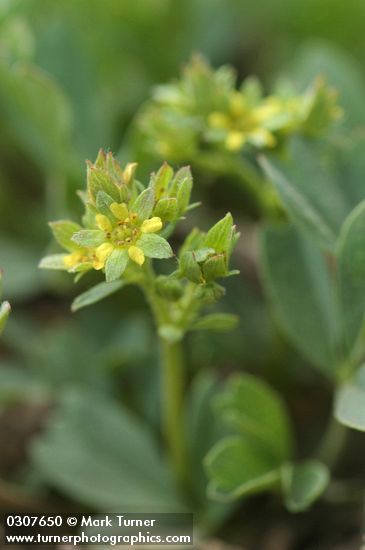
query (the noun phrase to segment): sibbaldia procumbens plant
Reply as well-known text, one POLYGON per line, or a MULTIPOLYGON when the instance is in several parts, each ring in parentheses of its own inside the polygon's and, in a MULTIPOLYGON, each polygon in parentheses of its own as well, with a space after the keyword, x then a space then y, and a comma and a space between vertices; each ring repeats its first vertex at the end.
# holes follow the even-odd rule
POLYGON ((136 164, 127 164, 123 170, 111 153, 100 151, 95 163, 87 163, 87 190, 79 193, 85 209, 81 224, 66 220, 50 222, 54 237, 65 252, 45 257, 40 264, 40 268, 64 270, 74 275, 76 281, 93 269, 100 272, 104 280, 78 297, 73 304, 73 311, 95 302, 129 284, 137 285, 144 293, 153 313, 160 343, 162 376, 161 414, 163 431, 177 478, 181 483, 186 480, 188 467, 182 410, 185 386, 185 369, 181 343, 187 331, 206 328, 229 329, 238 321, 234 315, 218 313, 204 315, 205 309, 219 300, 224 294, 224 288, 217 282, 238 272, 229 268, 230 258, 239 236, 229 213, 206 232, 194 229, 188 234, 178 253, 174 253, 169 241, 175 226, 194 205, 189 204, 193 182, 190 169, 185 167, 176 172, 166 163, 152 175, 146 188, 135 178, 136 164), (160 261, 170 260, 170 273, 156 274, 153 260, 160 261))

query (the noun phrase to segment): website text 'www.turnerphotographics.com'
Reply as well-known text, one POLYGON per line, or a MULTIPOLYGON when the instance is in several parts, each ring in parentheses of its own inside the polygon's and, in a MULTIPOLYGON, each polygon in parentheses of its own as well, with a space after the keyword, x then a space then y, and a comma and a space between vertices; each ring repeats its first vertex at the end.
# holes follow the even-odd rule
POLYGON ((183 513, 175 514, 148 514, 114 513, 112 514, 85 515, 67 514, 50 514, 44 515, 38 514, 8 514, 4 515, 1 522, 3 527, 2 542, 6 545, 33 545, 66 544, 75 546, 82 545, 96 545, 100 544, 112 546, 122 545, 131 546, 166 545, 193 546, 193 515, 183 513))

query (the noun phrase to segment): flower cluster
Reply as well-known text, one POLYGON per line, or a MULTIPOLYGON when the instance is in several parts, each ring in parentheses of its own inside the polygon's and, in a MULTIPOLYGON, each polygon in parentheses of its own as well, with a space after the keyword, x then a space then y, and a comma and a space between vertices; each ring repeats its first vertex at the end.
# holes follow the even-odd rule
POLYGON ((278 89, 277 93, 265 97, 262 88, 256 79, 248 78, 238 90, 236 86, 236 77, 234 71, 228 67, 223 67, 215 71, 200 57, 195 57, 186 67, 181 79, 171 84, 158 87, 152 100, 141 113, 139 124, 146 149, 161 157, 170 158, 176 161, 191 159, 200 151, 215 148, 235 152, 249 146, 259 149, 275 147, 285 135, 298 132, 308 135, 317 135, 323 133, 341 115, 335 91, 327 87, 321 79, 317 79, 307 90, 300 94, 287 87, 278 89))
POLYGON ((106 154, 101 150, 94 164, 89 163, 87 177, 87 193, 79 193, 85 205, 85 213, 82 226, 73 222, 63 220, 50 223, 56 241, 68 252, 45 257, 40 264, 42 268, 65 269, 73 273, 82 274, 92 269, 105 271, 106 282, 110 282, 119 279, 131 263, 137 266, 143 266, 146 257, 162 259, 171 257, 173 253, 169 243, 160 233, 169 223, 176 222, 189 207, 192 180, 189 168, 183 168, 175 174, 171 167, 165 163, 157 173, 152 175, 149 185, 146 189, 135 178, 136 164, 128 164, 123 170, 110 152, 106 154))

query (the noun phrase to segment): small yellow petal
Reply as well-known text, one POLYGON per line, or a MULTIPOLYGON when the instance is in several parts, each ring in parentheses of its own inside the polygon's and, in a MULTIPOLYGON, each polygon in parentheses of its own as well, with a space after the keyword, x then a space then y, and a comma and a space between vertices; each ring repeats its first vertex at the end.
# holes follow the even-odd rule
POLYGON ((70 269, 79 263, 80 263, 82 257, 82 253, 80 251, 76 251, 64 257, 63 260, 66 267, 70 269))
POLYGON ((161 219, 158 217, 153 217, 149 219, 144 221, 143 222, 140 229, 142 233, 153 233, 157 232, 161 230, 163 225, 161 219))
POLYGON ((125 168, 123 172, 123 177, 124 183, 128 185, 133 179, 137 167, 137 163, 128 163, 125 168))
POLYGON ((95 252, 95 255, 98 261, 104 263, 107 258, 111 253, 113 250, 113 245, 110 243, 104 243, 97 247, 97 248, 95 252))
POLYGON ((131 260, 132 260, 139 265, 142 266, 145 260, 145 256, 143 252, 139 247, 135 246, 131 246, 128 250, 128 254, 131 260))
POLYGON ((244 144, 246 140, 245 136, 243 132, 235 131, 231 131, 228 135, 225 142, 227 149, 231 151, 236 151, 240 149, 244 144))
POLYGON ((112 226, 110 221, 105 215, 101 214, 97 214, 95 218, 97 224, 99 228, 103 231, 108 232, 112 231, 112 226))
POLYGON ((127 218, 129 213, 128 210, 127 205, 124 203, 119 204, 115 202, 110 205, 110 209, 114 216, 120 220, 123 221, 127 218))
POLYGON ((105 262, 100 261, 96 260, 95 259, 93 263, 93 267, 95 270, 99 270, 103 269, 103 268, 105 264, 105 262))

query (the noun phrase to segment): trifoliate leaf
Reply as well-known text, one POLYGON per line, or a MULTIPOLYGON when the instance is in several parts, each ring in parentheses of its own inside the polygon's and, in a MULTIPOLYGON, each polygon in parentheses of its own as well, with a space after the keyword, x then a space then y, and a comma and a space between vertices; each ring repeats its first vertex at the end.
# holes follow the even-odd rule
POLYGON ((328 469, 324 464, 316 460, 310 460, 297 464, 288 463, 284 465, 281 470, 282 483, 286 505, 289 511, 293 513, 305 511, 323 492, 326 488, 329 482, 330 476, 328 469))

